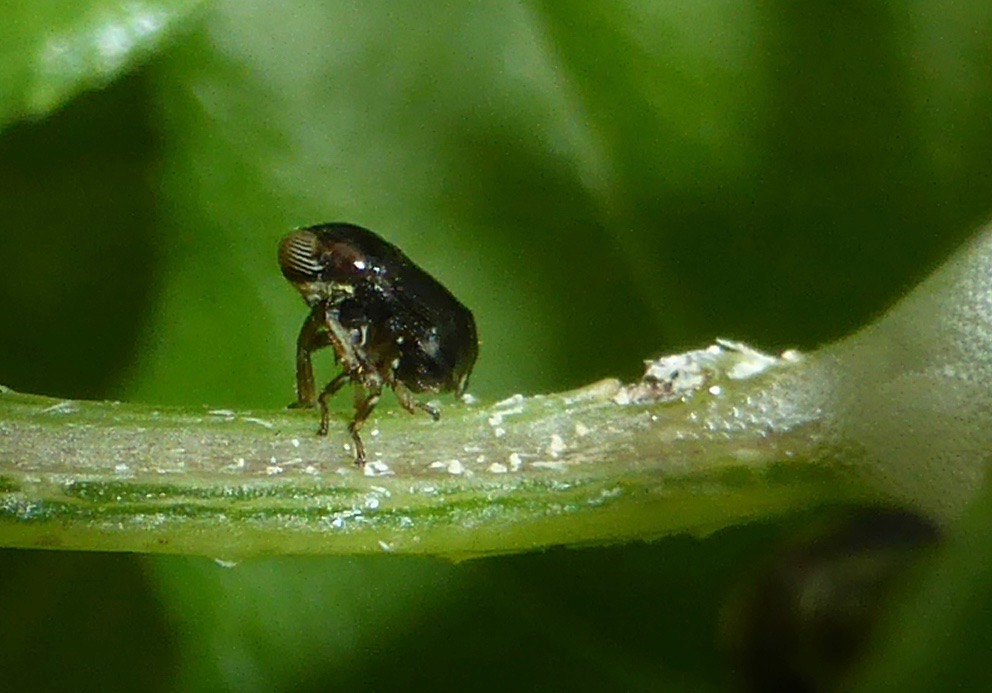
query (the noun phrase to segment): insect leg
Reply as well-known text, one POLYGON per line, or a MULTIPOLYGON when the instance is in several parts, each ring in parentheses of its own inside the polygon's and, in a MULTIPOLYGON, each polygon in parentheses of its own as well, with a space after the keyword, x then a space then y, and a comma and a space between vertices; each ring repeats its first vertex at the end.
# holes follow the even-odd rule
POLYGON ((293 408, 312 408, 314 404, 314 378, 311 357, 312 353, 331 344, 330 335, 322 329, 324 321, 322 311, 315 308, 309 315, 303 324, 297 340, 296 367, 296 378, 297 400, 288 407, 293 408))
POLYGON ((356 406, 354 416, 348 427, 355 445, 355 461, 360 467, 365 465, 365 450, 363 442, 360 437, 359 432, 379 401, 381 393, 381 386, 370 391, 363 391, 364 397, 356 397, 356 406))
POLYGON ((395 393, 402 407, 411 414, 415 414, 418 409, 426 413, 435 421, 440 420, 440 412, 437 408, 425 403, 418 401, 408 387, 402 383, 390 377, 388 383, 395 393))
POLYGON ((321 436, 327 435, 330 417, 327 402, 350 378, 350 374, 346 371, 341 373, 327 384, 319 396, 318 399, 321 411, 321 421, 317 434, 321 436))

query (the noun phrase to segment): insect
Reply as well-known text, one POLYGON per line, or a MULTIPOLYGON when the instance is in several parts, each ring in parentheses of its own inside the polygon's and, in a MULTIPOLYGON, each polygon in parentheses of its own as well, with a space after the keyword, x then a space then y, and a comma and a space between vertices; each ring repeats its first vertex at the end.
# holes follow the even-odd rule
POLYGON ((356 464, 365 465, 366 453, 359 431, 378 403, 384 386, 393 390, 404 409, 413 414, 419 409, 438 421, 440 413, 435 407, 418 401, 412 393, 452 391, 457 395, 464 393, 479 350, 474 315, 444 287, 397 248, 366 228, 346 223, 327 223, 295 230, 282 239, 277 256, 283 275, 300 293, 310 309, 296 342, 296 399, 291 408, 313 408, 315 396, 312 353, 330 345, 342 370, 316 397, 322 415, 317 435, 327 435, 330 419, 327 401, 349 381, 354 385, 355 411, 348 428, 354 444, 356 464))

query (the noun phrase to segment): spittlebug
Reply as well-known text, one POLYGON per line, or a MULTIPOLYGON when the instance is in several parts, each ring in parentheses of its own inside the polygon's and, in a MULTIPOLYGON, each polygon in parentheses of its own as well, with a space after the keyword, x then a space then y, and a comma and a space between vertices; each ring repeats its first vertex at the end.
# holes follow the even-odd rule
POLYGON ((298 336, 296 358, 297 399, 290 407, 311 408, 315 403, 312 352, 330 346, 343 370, 316 397, 322 415, 317 435, 327 435, 330 418, 327 401, 349 381, 355 385, 355 412, 348 426, 355 448, 355 462, 364 465, 366 449, 358 432, 379 401, 384 386, 393 389, 402 407, 412 414, 418 409, 438 420, 439 410, 414 398, 413 393, 464 392, 479 350, 474 315, 436 280, 411 261, 404 253, 366 228, 346 223, 328 223, 295 230, 282 239, 277 257, 283 274, 302 296, 311 310, 298 336))

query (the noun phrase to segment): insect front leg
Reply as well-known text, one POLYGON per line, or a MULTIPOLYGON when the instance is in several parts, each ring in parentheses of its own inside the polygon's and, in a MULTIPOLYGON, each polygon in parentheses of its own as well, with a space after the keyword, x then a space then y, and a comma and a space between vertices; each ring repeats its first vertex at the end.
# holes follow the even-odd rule
POLYGON ((297 340, 296 365, 296 380, 297 400, 289 405, 289 408, 312 408, 314 404, 314 379, 311 356, 313 352, 331 345, 332 341, 328 332, 322 328, 325 320, 323 309, 315 308, 308 316, 302 327, 297 340))

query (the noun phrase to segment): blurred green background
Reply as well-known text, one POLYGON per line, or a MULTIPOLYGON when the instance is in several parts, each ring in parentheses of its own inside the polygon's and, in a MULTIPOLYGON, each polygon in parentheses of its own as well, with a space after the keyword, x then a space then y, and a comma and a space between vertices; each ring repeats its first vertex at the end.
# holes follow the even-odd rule
MULTIPOLYGON (((731 336, 767 349, 810 348, 842 336, 874 317, 962 242, 992 208, 992 5, 961 0, 925 3, 809 1, 594 2, 590 0, 493 2, 181 0, 39 2, 6 0, 0 33, 0 383, 22 391, 58 396, 245 408, 283 406, 293 398, 293 345, 305 308, 276 269, 276 241, 291 227, 333 220, 359 222, 395 242, 475 311, 483 345, 472 391, 483 399, 564 389, 606 376, 637 377, 642 358, 731 336)), ((714 637, 720 599, 754 557, 797 520, 725 531, 704 540, 676 538, 651 545, 565 551, 455 565, 429 559, 285 559, 249 562, 228 570, 206 559, 0 552, 0 672, 19 687, 280 690, 458 685, 703 690, 719 688, 724 677, 714 637)))

